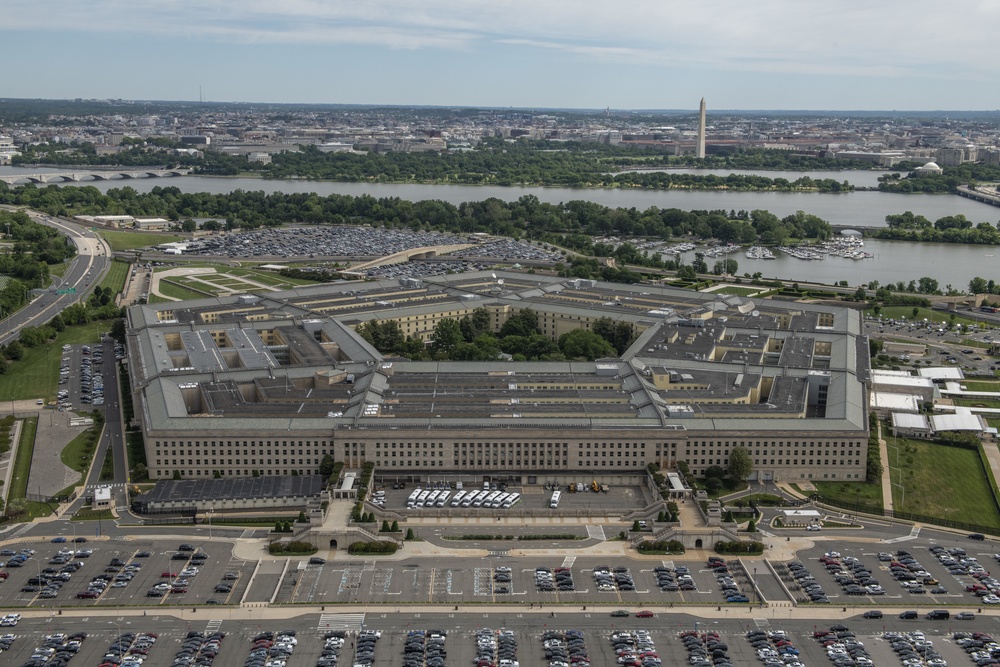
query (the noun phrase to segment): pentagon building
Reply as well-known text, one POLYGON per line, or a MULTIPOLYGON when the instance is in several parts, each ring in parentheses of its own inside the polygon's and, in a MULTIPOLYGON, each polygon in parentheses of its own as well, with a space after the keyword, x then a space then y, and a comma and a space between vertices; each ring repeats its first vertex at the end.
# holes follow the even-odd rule
POLYGON ((654 462, 667 469, 684 460, 696 475, 712 465, 726 466, 730 449, 741 444, 750 451, 758 479, 862 480, 866 476, 868 349, 859 312, 846 308, 750 299, 646 285, 631 286, 512 273, 479 272, 427 278, 317 285, 284 292, 136 306, 128 311, 128 368, 152 478, 170 478, 177 470, 185 477, 315 474, 325 453, 353 468, 373 461, 383 474, 431 476, 456 470, 516 476, 558 471, 635 472, 654 462), (439 319, 461 317, 486 308, 495 330, 523 308, 535 310, 542 333, 554 338, 604 317, 632 324, 639 338, 619 357, 587 362, 417 362, 385 358, 353 330, 368 319, 397 320, 405 334, 429 340, 439 319))

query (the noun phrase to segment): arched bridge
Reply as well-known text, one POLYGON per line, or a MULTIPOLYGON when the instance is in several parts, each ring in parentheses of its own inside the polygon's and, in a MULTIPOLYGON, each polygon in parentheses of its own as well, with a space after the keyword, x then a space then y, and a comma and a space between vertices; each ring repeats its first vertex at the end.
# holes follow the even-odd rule
POLYGON ((31 174, 12 174, 0 175, 0 181, 10 185, 15 185, 20 181, 41 184, 64 182, 70 182, 114 180, 127 180, 145 178, 160 178, 182 176, 187 175, 191 171, 186 169, 147 169, 143 170, 122 170, 63 172, 51 172, 31 174))

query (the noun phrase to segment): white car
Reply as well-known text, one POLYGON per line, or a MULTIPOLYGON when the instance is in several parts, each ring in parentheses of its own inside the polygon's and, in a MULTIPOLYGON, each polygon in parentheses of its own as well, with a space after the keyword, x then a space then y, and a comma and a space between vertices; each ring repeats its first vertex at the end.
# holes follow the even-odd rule
MULTIPOLYGON (((13 614, 8 614, 0 618, 0 626, 5 627, 9 627, 16 626, 21 618, 20 614, 15 613, 13 614)), ((1000 602, 1000 599, 997 600, 1000 602)))
POLYGON ((811 524, 806 527, 807 532, 808 531, 819 531, 821 530, 821 526, 817 524, 811 524))
POLYGON ((985 604, 995 605, 996 604, 1000 604, 1000 597, 993 595, 988 595, 981 598, 981 602, 985 604))

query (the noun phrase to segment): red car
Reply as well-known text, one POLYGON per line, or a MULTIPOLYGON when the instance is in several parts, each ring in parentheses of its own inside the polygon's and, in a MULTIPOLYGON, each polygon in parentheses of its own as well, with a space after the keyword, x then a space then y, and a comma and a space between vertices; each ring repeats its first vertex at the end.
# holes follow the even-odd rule
POLYGON ((636 613, 635 616, 637 618, 651 618, 655 617, 653 611, 643 610, 636 613))
POLYGON ((161 573, 161 577, 166 578, 175 578, 180 575, 175 572, 165 571, 161 573))

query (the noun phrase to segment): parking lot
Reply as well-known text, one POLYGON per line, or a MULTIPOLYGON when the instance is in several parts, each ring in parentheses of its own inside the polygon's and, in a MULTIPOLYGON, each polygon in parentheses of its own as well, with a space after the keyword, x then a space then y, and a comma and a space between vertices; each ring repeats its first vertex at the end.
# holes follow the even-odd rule
MULTIPOLYGON (((814 638, 814 632, 828 632, 833 623, 800 621, 778 622, 761 617, 712 621, 682 616, 650 619, 612 618, 606 613, 564 614, 552 619, 546 614, 471 613, 467 614, 357 613, 310 615, 283 620, 238 621, 221 618, 183 621, 167 616, 93 618, 86 625, 87 636, 70 664, 98 665, 112 644, 121 633, 151 633, 157 635, 146 654, 142 667, 167 667, 190 633, 222 634, 214 666, 244 665, 258 638, 266 633, 295 632, 296 644, 287 664, 296 667, 315 666, 325 644, 324 635, 333 631, 346 633, 338 664, 369 664, 373 667, 398 667, 422 648, 413 641, 413 637, 440 635, 446 655, 444 665, 474 665, 489 637, 504 638, 505 653, 526 667, 548 666, 544 638, 573 636, 592 666, 620 664, 615 641, 620 648, 622 633, 638 636, 663 665, 689 663, 690 648, 699 649, 715 638, 733 666, 748 667, 764 664, 748 633, 755 633, 756 643, 785 646, 789 656, 809 667, 834 666, 822 642, 829 637, 814 638), (362 628, 373 639, 364 645, 373 649, 362 658, 358 636, 362 628)), ((958 628, 948 621, 901 621, 893 617, 878 621, 848 620, 835 624, 844 628, 841 639, 859 642, 876 667, 890 667, 903 665, 883 631, 924 630, 924 641, 951 667, 971 666, 975 664, 952 636, 953 630, 983 630, 983 621, 976 620, 958 628)), ((57 618, 44 623, 25 621, 11 631, 15 635, 11 649, 4 654, 5 664, 21 664, 53 634, 74 632, 57 618)))
MULTIPOLYGON (((649 605, 694 603, 715 604, 727 602, 717 575, 702 561, 681 560, 615 562, 593 558, 512 558, 497 556, 486 558, 454 559, 454 564, 399 563, 370 561, 328 562, 323 565, 304 565, 285 574, 291 586, 284 587, 277 601, 299 603, 345 602, 432 603, 450 604, 494 602, 543 605, 547 603, 649 605), (691 577, 691 586, 674 590, 661 590, 654 568, 688 568, 683 574, 691 577), (572 580, 572 589, 554 586, 549 590, 537 583, 536 573, 540 567, 550 570, 556 579, 556 570, 565 568, 572 580), (594 570, 620 568, 631 579, 631 585, 601 586, 594 570)), ((747 594, 752 590, 744 573, 738 572, 736 585, 747 594)))
POLYGON ((7 563, 0 571, 7 574, 7 580, 0 583, 0 602, 3 606, 37 608, 134 605, 150 606, 187 604, 237 604, 242 598, 256 563, 232 558, 230 545, 223 543, 199 544, 194 551, 178 552, 179 543, 166 549, 162 543, 127 541, 73 543, 72 538, 65 543, 36 543, 16 549, 9 547, 1 558, 7 563), (18 567, 12 567, 10 554, 21 548, 34 549, 34 553, 18 567), (201 551, 208 557, 199 566, 191 557, 201 551), (160 584, 163 596, 154 597, 148 594, 160 584), (229 591, 218 591, 214 588, 221 583, 231 587, 229 591), (185 576, 181 572, 196 567, 185 576), (91 553, 85 557, 80 551, 91 553))
MULTIPOLYGON (((981 607, 985 602, 965 588, 977 582, 970 574, 952 574, 930 550, 935 545, 905 542, 894 545, 862 545, 842 546, 833 552, 829 543, 822 543, 811 549, 799 553, 798 561, 804 565, 825 591, 832 605, 900 605, 908 603, 915 605, 965 605, 981 607), (881 595, 848 595, 821 560, 826 552, 840 554, 836 560, 855 559, 869 571, 886 592, 881 595), (892 564, 907 556, 916 562, 917 569, 911 570, 912 580, 901 580, 893 577, 892 564)), ((989 550, 989 545, 971 541, 958 547, 944 548, 965 550, 964 558, 973 558, 988 572, 996 563, 994 552, 989 550)), ((794 588, 794 583, 786 581, 796 599, 803 599, 803 591, 794 588)))
MULTIPOLYGON (((448 494, 443 506, 436 508, 447 513, 470 515, 501 516, 508 510, 549 510, 555 487, 541 483, 534 485, 507 484, 493 489, 509 494, 519 494, 516 504, 509 508, 489 508, 459 505, 452 506, 459 492, 465 501, 471 493, 481 494, 484 490, 483 483, 465 483, 463 489, 457 489, 454 483, 437 482, 432 485, 409 483, 402 489, 394 489, 391 480, 376 488, 385 491, 384 507, 389 510, 415 516, 428 513, 429 506, 424 508, 414 507, 408 508, 408 500, 418 488, 448 494)), ((584 491, 569 493, 566 485, 560 486, 559 510, 584 510, 602 516, 627 512, 644 506, 649 502, 638 485, 623 485, 611 486, 607 493, 591 492, 589 480, 584 491)))
POLYGON ((107 384, 115 381, 114 365, 117 354, 111 343, 86 345, 64 345, 61 351, 60 379, 58 385, 58 402, 60 411, 87 410, 104 405, 104 391, 107 384))

